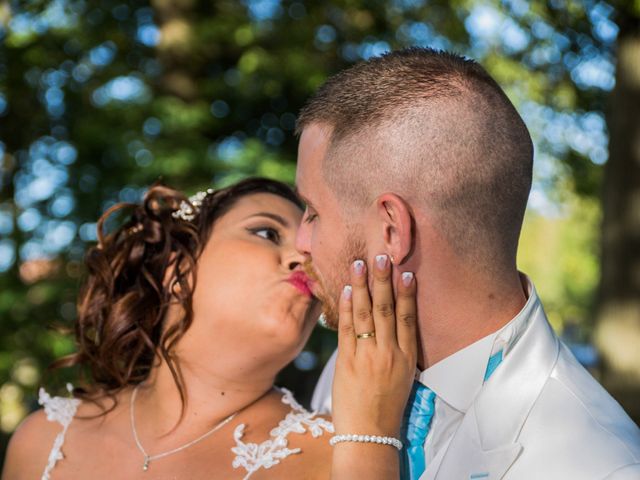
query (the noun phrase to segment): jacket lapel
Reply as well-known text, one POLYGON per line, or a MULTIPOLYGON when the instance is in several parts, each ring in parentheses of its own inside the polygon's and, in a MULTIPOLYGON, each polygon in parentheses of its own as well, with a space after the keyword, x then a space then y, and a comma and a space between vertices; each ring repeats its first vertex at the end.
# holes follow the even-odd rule
POLYGON ((499 480, 515 460, 522 449, 519 443, 508 444, 488 451, 483 448, 474 405, 467 413, 447 449, 441 456, 441 462, 437 456, 419 480, 447 479, 476 480, 499 480))
POLYGON ((484 386, 467 412, 446 450, 432 461, 420 480, 484 480, 498 480, 502 478, 521 452, 522 447, 517 440, 525 420, 549 377, 558 357, 559 343, 547 320, 541 305, 538 301, 527 328, 491 378, 484 386))

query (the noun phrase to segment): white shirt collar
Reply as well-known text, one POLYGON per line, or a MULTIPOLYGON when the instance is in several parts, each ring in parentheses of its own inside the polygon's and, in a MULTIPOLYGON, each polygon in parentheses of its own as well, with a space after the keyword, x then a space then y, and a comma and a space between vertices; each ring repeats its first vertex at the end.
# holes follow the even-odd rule
POLYGON ((528 300, 520 312, 508 323, 497 331, 456 352, 419 373, 417 380, 435 392, 438 397, 455 409, 461 412, 466 412, 482 387, 489 357, 503 349, 503 358, 507 356, 509 351, 521 336, 525 329, 538 301, 538 297, 534 285, 526 275, 521 274, 521 278, 528 300))

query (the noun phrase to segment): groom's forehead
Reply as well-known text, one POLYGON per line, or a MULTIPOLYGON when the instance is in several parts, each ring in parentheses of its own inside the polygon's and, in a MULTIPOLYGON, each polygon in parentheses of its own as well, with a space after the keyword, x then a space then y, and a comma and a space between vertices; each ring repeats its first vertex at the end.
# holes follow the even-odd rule
POLYGON ((300 196, 306 201, 313 201, 312 193, 322 189, 325 181, 322 171, 322 166, 329 147, 330 136, 325 128, 313 124, 304 129, 301 136, 298 152, 296 176, 296 189, 300 196))
POLYGON ((322 158, 327 154, 332 138, 332 131, 331 127, 316 123, 314 123, 304 128, 301 134, 298 152, 298 161, 318 158, 322 158))

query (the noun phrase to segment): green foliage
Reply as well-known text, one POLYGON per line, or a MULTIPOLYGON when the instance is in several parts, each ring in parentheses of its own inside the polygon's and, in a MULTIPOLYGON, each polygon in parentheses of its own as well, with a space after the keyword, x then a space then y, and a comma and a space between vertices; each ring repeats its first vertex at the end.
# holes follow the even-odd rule
POLYGON ((536 285, 550 320, 556 331, 561 332, 567 327, 582 326, 583 341, 587 339, 592 327, 591 322, 595 299, 594 295, 599 279, 599 228, 601 221, 601 209, 597 200, 571 195, 558 215, 553 217, 547 217, 530 210, 526 216, 520 245, 518 262, 519 268, 530 276, 536 285))

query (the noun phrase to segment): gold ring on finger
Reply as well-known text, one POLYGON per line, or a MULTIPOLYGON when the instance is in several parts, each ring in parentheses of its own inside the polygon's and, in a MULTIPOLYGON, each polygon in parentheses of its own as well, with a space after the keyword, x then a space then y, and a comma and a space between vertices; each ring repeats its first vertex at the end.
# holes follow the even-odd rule
POLYGON ((372 332, 367 332, 358 334, 356 335, 356 339, 360 339, 375 338, 376 334, 375 335, 375 331, 370 331, 372 332))

